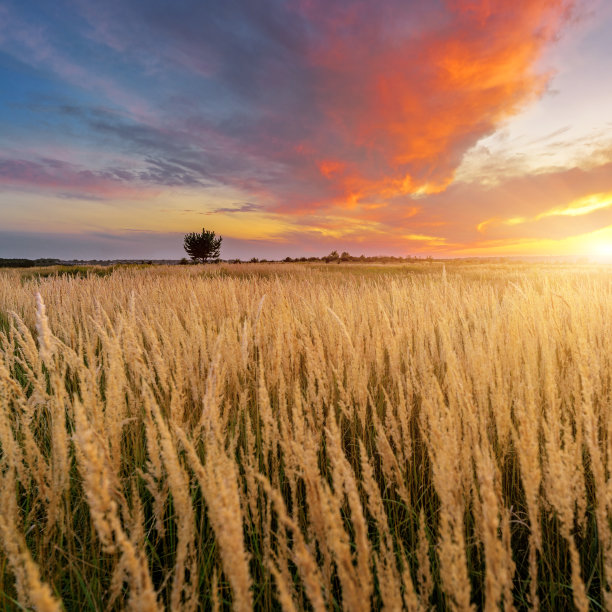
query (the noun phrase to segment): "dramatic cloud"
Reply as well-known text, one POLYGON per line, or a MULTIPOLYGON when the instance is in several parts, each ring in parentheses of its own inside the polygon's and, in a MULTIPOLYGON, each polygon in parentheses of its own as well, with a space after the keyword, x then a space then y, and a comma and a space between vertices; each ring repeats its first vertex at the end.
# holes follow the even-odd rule
POLYGON ((513 144, 504 140, 504 125, 545 94, 557 65, 546 54, 588 8, 592 0, 317 0, 212 0, 171 3, 166 0, 59 0, 51 6, 39 0, 28 3, 7 0, 0 9, 1 83, 6 83, 11 102, 0 104, 0 191, 34 191, 51 206, 49 198, 136 201, 135 211, 154 196, 187 225, 203 213, 226 232, 235 223, 237 239, 253 218, 282 244, 307 250, 339 243, 376 251, 457 253, 494 240, 515 240, 547 232, 557 237, 575 228, 604 224, 608 206, 572 216, 553 213, 583 198, 611 192, 608 126, 598 125, 598 134, 577 134, 567 122, 513 144))
MULTIPOLYGON (((143 122, 146 112, 124 103, 132 119, 88 115, 89 127, 133 145, 148 159, 151 183, 197 186, 202 179, 228 183, 257 194, 279 210, 303 211, 331 205, 354 206, 358 201, 387 199, 399 194, 416 195, 440 191, 449 184, 464 152, 480 138, 541 93, 548 78, 534 67, 543 49, 559 33, 572 3, 568 0, 487 1, 455 0, 427 3, 390 0, 382 6, 370 1, 312 0, 289 3, 275 0, 259 3, 243 0, 220 3, 183 3, 170 9, 166 1, 112 1, 101 3, 79 2, 82 13, 93 28, 89 36, 115 53, 129 58, 159 81, 164 91, 155 117, 143 122)), ((67 69, 43 32, 26 36, 24 57, 39 60, 64 78, 78 78, 84 69, 77 64, 67 69)), ((119 71, 111 88, 103 74, 84 82, 116 102, 122 100, 123 76, 119 71)))
POLYGON ((311 0, 302 4, 304 17, 315 33, 307 54, 324 119, 302 146, 308 155, 318 157, 318 167, 339 202, 350 206, 365 198, 385 199, 398 194, 420 194, 440 191, 449 184, 464 152, 503 120, 542 93, 547 77, 533 68, 544 46, 559 32, 569 8, 569 3, 544 1, 492 2, 464 2, 432 3, 430 11, 407 11, 405 3, 388 2, 383 10, 369 2, 346 3, 311 0))

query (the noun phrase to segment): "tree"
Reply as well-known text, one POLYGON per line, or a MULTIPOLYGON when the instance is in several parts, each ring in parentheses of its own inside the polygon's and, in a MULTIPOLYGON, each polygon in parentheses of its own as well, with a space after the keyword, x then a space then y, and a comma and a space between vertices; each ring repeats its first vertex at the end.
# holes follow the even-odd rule
POLYGON ((193 261, 205 263, 208 261, 218 259, 220 254, 220 249, 222 240, 222 236, 216 237, 215 232, 203 229, 201 234, 196 232, 186 234, 184 238, 184 249, 193 261))

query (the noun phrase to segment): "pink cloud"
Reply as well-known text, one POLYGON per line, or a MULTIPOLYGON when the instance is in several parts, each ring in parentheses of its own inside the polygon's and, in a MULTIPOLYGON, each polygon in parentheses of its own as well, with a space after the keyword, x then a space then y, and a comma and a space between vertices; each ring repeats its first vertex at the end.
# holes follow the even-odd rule
POLYGON ((139 199, 149 197, 156 192, 149 187, 136 185, 125 180, 135 178, 130 172, 112 171, 94 171, 80 168, 75 165, 55 159, 40 159, 36 161, 32 161, 21 159, 0 159, 0 186, 6 189, 32 189, 49 193, 63 197, 73 197, 97 199, 107 199, 120 198, 139 199))

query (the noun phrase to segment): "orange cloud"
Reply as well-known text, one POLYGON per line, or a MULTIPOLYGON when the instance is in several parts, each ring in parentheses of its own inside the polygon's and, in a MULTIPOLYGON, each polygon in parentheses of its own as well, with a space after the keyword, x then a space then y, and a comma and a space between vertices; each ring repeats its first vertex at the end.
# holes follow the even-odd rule
POLYGON ((324 176, 329 179, 335 174, 343 170, 346 166, 342 162, 334 160, 323 160, 317 163, 320 172, 324 176))
POLYGON ((301 148, 319 157, 317 167, 325 185, 324 194, 315 196, 314 207, 330 204, 352 207, 363 201, 388 199, 400 195, 418 196, 442 191, 449 185, 466 149, 544 92, 550 74, 540 72, 535 68, 544 48, 559 34, 573 3, 569 0, 447 0, 441 8, 422 9, 415 4, 390 2, 383 8, 362 1, 348 4, 325 0, 303 0, 298 7, 314 31, 307 57, 314 70, 318 104, 324 115, 323 125, 301 148), (413 13, 417 27, 407 20, 413 13))

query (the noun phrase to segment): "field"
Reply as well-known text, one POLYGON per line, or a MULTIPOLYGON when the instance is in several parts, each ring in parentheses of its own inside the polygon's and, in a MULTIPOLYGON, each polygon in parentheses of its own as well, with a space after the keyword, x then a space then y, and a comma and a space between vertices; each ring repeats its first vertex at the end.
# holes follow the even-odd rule
POLYGON ((422 264, 398 266, 264 264, 64 270, 0 270, 0 610, 143 610, 276 609, 291 610, 564 609, 612 609, 612 269, 604 266, 422 264))

